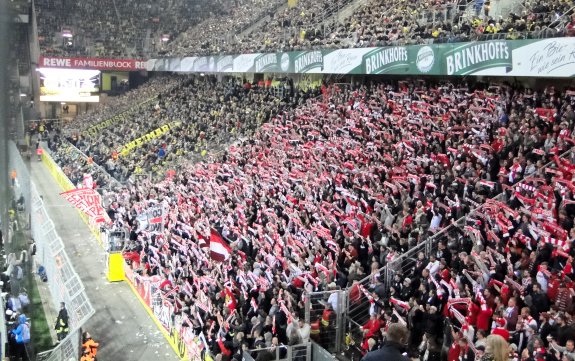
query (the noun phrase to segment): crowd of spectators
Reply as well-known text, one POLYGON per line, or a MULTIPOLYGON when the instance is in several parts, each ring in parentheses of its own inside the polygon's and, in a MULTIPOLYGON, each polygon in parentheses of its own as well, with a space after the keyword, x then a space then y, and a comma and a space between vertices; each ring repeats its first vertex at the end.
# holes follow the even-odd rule
MULTIPOLYGON (((74 184, 82 184, 84 174, 92 174, 95 184, 108 187, 117 185, 119 180, 125 180, 110 170, 104 169, 105 161, 112 155, 113 149, 106 146, 110 144, 123 144, 128 142, 126 138, 122 140, 129 132, 138 130, 133 126, 146 127, 146 118, 140 118, 145 111, 157 104, 158 94, 163 94, 175 88, 185 80, 181 77, 169 76, 156 76, 143 85, 121 96, 111 98, 104 104, 93 110, 79 115, 63 126, 54 128, 50 127, 41 139, 45 141, 53 157, 58 163, 63 165, 62 170, 74 184), (89 140, 93 146, 83 147, 89 140), (82 151, 75 147, 82 147, 82 151)), ((33 135, 37 129, 33 129, 31 133, 33 135)), ((37 144, 35 148, 41 146, 37 144)), ((46 129, 42 123, 41 126, 46 129)))
MULTIPOLYGON (((240 30, 244 24, 236 16, 232 16, 227 22, 220 19, 208 19, 197 27, 192 27, 176 42, 170 43, 160 55, 170 56, 179 55, 204 55, 224 53, 231 54, 237 54, 259 52, 271 52, 279 50, 290 50, 305 49, 313 45, 310 41, 321 35, 315 31, 306 33, 305 29, 314 29, 320 26, 323 20, 332 19, 328 15, 336 15, 338 10, 342 9, 351 1, 347 0, 326 1, 297 0, 292 6, 283 6, 278 8, 278 4, 285 4, 285 2, 280 2, 263 7, 253 4, 251 8, 262 8, 262 13, 256 12, 256 16, 249 11, 250 7, 239 7, 235 11, 251 14, 245 19, 251 19, 247 23, 253 23, 262 18, 263 14, 267 15, 262 23, 255 27, 245 34, 240 36, 240 30), (222 32, 199 33, 197 29, 203 29, 212 27, 222 28, 222 32), (191 38, 189 34, 197 34, 195 38, 191 38)), ((323 43, 324 48, 329 44, 323 43)))
POLYGON ((80 114, 73 119, 73 121, 67 124, 67 128, 73 129, 75 133, 82 133, 91 127, 95 126, 101 122, 108 120, 115 116, 128 111, 134 108, 138 105, 154 99, 160 94, 165 92, 176 86, 183 80, 179 77, 164 75, 157 75, 143 85, 120 96, 112 97, 108 98, 105 103, 85 113, 80 114))
MULTIPOLYGON (((571 3, 563 1, 525 3, 522 11, 516 14, 512 12, 506 17, 490 17, 490 2, 479 1, 479 7, 470 13, 468 7, 472 9, 476 7, 475 3, 468 4, 446 0, 436 1, 414 1, 398 0, 384 3, 379 0, 372 0, 361 6, 352 13, 350 17, 340 22, 332 18, 324 19, 320 16, 334 6, 334 2, 301 0, 293 7, 283 8, 249 33, 243 36, 224 36, 220 34, 212 38, 207 34, 197 31, 202 27, 192 27, 186 33, 201 34, 202 42, 197 39, 184 37, 168 46, 160 55, 173 56, 203 55, 224 53, 235 54, 260 52, 291 51, 325 48, 340 48, 457 42, 477 40, 505 39, 509 40, 573 35, 573 24, 570 18, 573 12, 571 3)), ((226 27, 228 33, 239 34, 231 29, 226 27)))
MULTIPOLYGON (((145 95, 155 94, 152 99, 139 106, 130 108, 123 116, 104 128, 93 131, 95 125, 112 117, 113 109, 122 109, 121 104, 138 104, 137 97, 129 93, 111 105, 105 105, 101 110, 85 115, 66 128, 71 130, 62 132, 68 135, 55 133, 49 146, 59 156, 85 154, 83 164, 89 168, 88 158, 94 165, 98 165, 120 182, 124 182, 134 176, 152 174, 153 178, 162 178, 169 167, 179 168, 180 159, 189 159, 206 154, 208 147, 212 153, 221 145, 235 138, 252 134, 258 126, 273 115, 293 107, 314 94, 310 92, 294 91, 292 87, 284 87, 281 93, 269 87, 248 84, 233 78, 225 82, 218 82, 212 77, 163 77, 136 91, 144 99, 148 99, 145 95), (132 149, 126 150, 127 144, 165 125, 169 125, 170 130, 132 149), (76 132, 76 124, 83 123, 84 131, 76 132)), ((77 162, 74 179, 81 180, 85 169, 77 162)))
MULTIPOLYGON (((238 35, 248 27, 263 18, 267 18, 276 16, 276 10, 286 3, 285 1, 275 0, 271 1, 257 0, 244 0, 235 2, 235 6, 228 6, 224 8, 223 13, 217 17, 207 17, 196 26, 190 27, 181 33, 174 41, 159 48, 158 52, 163 55, 183 54, 206 55, 221 53, 223 51, 230 52, 229 47, 237 43, 238 35)), ((265 22, 265 27, 267 35, 269 22, 265 22)), ((233 49, 236 50, 241 51, 238 47, 233 49)), ((257 27, 259 32, 262 27, 257 27)))
POLYGON ((40 44, 43 54, 48 55, 87 56, 117 58, 136 58, 147 57, 149 51, 162 42, 161 37, 165 35, 172 38, 203 18, 217 17, 222 14, 223 1, 206 1, 202 0, 188 1, 179 0, 162 2, 146 1, 121 1, 111 0, 80 2, 73 3, 62 0, 41 0, 34 3, 38 22, 38 32, 40 44), (62 37, 69 33, 72 37, 62 37))
MULTIPOLYGON (((412 331, 406 351, 424 360, 437 360, 443 349, 449 360, 472 359, 468 350, 481 353, 487 334, 499 334, 532 359, 569 355, 575 339, 575 329, 571 323, 573 289, 572 272, 573 203, 573 156, 559 157, 573 145, 575 93, 551 88, 536 91, 491 84, 429 84, 411 81, 394 83, 369 83, 352 88, 322 87, 323 97, 302 99, 283 108, 276 117, 272 112, 251 123, 249 135, 207 162, 187 163, 185 157, 178 158, 183 167, 159 183, 137 182, 120 191, 104 193, 112 202, 107 211, 117 226, 130 228, 130 246, 125 256, 138 277, 157 277, 161 293, 173 304, 176 318, 205 335, 213 353, 240 360, 245 349, 296 344, 311 338, 323 344, 337 311, 329 301, 321 320, 301 321, 306 292, 350 287, 350 302, 364 303, 371 315, 363 327, 361 352, 382 346, 385 328, 392 322, 405 322, 412 331), (428 257, 422 252, 410 271, 397 275, 391 285, 385 283, 380 268, 467 214, 467 223, 445 237, 428 257), (165 210, 164 232, 151 234, 142 215, 158 204, 165 210), (218 259, 205 246, 213 241, 229 244, 229 254, 218 259), (367 286, 356 282, 370 275, 367 286), (502 192, 504 199, 491 200, 502 192)), ((208 92, 198 80, 186 79, 161 111, 178 110, 183 102, 209 104, 209 99, 227 86, 212 84, 208 92)), ((216 122, 205 122, 206 134, 226 133, 229 129, 216 122)), ((232 111, 223 94, 221 109, 232 111)), ((184 122, 202 122, 191 117, 184 122)), ((248 94, 263 94, 249 89, 248 94)))
POLYGON ((191 2, 177 1, 162 3, 105 0, 105 2, 69 4, 59 0, 42 0, 37 5, 40 43, 44 53, 54 55, 83 55, 113 57, 147 57, 153 53, 162 56, 182 56, 304 50, 308 49, 361 47, 495 39, 518 39, 573 35, 573 25, 569 18, 572 14, 572 4, 566 1, 536 2, 525 2, 520 10, 516 9, 505 17, 490 15, 491 1, 476 0, 468 4, 446 0, 416 1, 396 0, 384 3, 380 0, 368 1, 355 10, 346 20, 338 21, 335 15, 348 4, 349 0, 327 1, 298 0, 288 7, 284 1, 241 0, 204 3, 200 1, 191 2), (69 30, 75 37, 70 39, 61 36, 63 30, 69 30))
MULTIPOLYGON (((560 24, 556 20, 571 9, 572 4, 558 1, 544 4, 536 3, 526 3, 523 12, 516 14, 512 12, 508 16, 495 18, 489 14, 491 5, 487 2, 479 1, 480 5, 478 9, 470 14, 465 3, 444 1, 414 2, 400 0, 392 5, 386 4, 382 6, 381 2, 372 3, 359 9, 334 32, 326 35, 326 39, 319 37, 314 42, 320 47, 327 40, 341 39, 349 38, 353 40, 347 44, 351 47, 367 47, 406 44, 417 44, 440 43, 495 39, 510 39, 508 40, 569 35, 567 31, 554 29, 560 24)), ((473 7, 475 3, 468 6, 473 7)))

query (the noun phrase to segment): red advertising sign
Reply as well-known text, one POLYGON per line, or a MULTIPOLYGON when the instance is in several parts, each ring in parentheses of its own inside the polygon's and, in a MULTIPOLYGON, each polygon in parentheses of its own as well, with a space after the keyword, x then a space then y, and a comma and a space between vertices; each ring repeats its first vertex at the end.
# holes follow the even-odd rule
POLYGON ((72 58, 41 56, 39 60, 39 68, 58 68, 81 69, 115 70, 132 71, 142 70, 146 69, 146 60, 126 59, 116 59, 94 58, 72 58))

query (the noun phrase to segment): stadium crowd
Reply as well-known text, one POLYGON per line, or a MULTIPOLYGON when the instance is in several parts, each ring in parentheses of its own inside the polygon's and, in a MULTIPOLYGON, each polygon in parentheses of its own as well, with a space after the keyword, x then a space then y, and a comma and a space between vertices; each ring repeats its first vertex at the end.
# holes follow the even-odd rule
MULTIPOLYGON (((540 92, 498 84, 427 84, 419 80, 394 83, 369 83, 351 88, 322 86, 322 98, 303 97, 267 114, 246 118, 247 136, 210 161, 186 164, 187 157, 176 157, 184 165, 157 184, 145 179, 116 192, 102 191, 111 200, 108 213, 117 226, 130 228, 130 246, 125 255, 137 277, 154 277, 163 296, 174 306, 176 319, 204 334, 213 353, 240 360, 243 350, 300 343, 311 338, 324 345, 338 311, 336 301, 329 299, 309 325, 302 321, 306 292, 350 287, 350 302, 368 311, 359 344, 362 353, 381 346, 386 327, 393 322, 405 322, 412 331, 405 351, 424 360, 436 360, 444 352, 450 360, 473 359, 468 351, 483 353, 487 334, 499 334, 516 347, 514 352, 534 358, 571 357, 575 333, 571 318, 573 289, 572 275, 573 197, 574 156, 558 157, 571 148, 575 115, 573 107, 575 93, 548 88, 540 92), (422 252, 407 273, 400 266, 390 286, 379 270, 448 226, 447 237, 440 237, 428 258, 422 252), (149 209, 159 206, 164 209, 163 232, 151 233, 145 215, 149 209), (465 225, 452 225, 463 216, 467 216, 465 225), (492 199, 503 192, 504 198, 492 199), (369 282, 357 282, 369 276, 369 282), (222 245, 217 251, 211 244, 222 245)), ((221 107, 228 112, 230 99, 237 96, 235 114, 245 113, 267 90, 231 88, 187 78, 173 90, 159 112, 221 107), (180 108, 186 102, 199 105, 180 108), (233 94, 226 102, 226 89, 233 94), (253 101, 243 103, 241 95, 253 101)), ((205 134, 225 140, 229 129, 219 122, 205 122, 205 134)), ((153 113, 143 113, 152 128, 164 120, 153 113)), ((182 117, 182 123, 200 124, 205 118, 182 117)), ((123 127, 144 131, 134 118, 123 127)), ((85 145, 97 144, 102 138, 87 139, 85 145)), ((271 355, 258 352, 262 360, 271 355)), ((175 143, 186 139, 171 137, 175 143)))
POLYGON ((146 57, 156 44, 160 44, 162 36, 167 35, 172 39, 202 18, 220 16, 227 5, 222 1, 172 1, 159 3, 151 1, 124 1, 106 0, 95 2, 70 3, 62 0, 41 0, 35 3, 40 44, 43 55, 70 56, 85 56, 117 58, 133 58, 146 57))
POLYGON ((252 0, 244 0, 236 3, 237 6, 227 7, 224 16, 206 18, 195 27, 190 27, 181 33, 174 41, 159 48, 158 52, 162 54, 170 54, 174 49, 178 49, 179 53, 201 55, 207 55, 220 53, 232 44, 236 43, 239 35, 251 25, 263 18, 273 17, 277 9, 286 2, 276 0, 272 1, 252 0), (202 32, 197 30, 202 28, 202 32))
POLYGON ((85 113, 76 116, 73 121, 66 125, 68 129, 73 129, 75 133, 82 133, 90 127, 94 126, 117 115, 128 111, 138 104, 140 104, 157 97, 157 95, 166 92, 175 87, 182 81, 181 78, 161 75, 153 78, 141 86, 124 94, 125 95, 114 97, 110 97, 105 104, 85 113))
POLYGON ((191 78, 181 77, 170 78, 166 77, 155 81, 137 92, 141 99, 148 99, 145 95, 157 94, 148 101, 140 103, 130 93, 116 101, 117 104, 107 105, 98 111, 81 117, 80 121, 85 131, 76 131, 77 120, 68 129, 67 134, 55 133, 50 142, 50 147, 58 157, 84 155, 82 163, 75 163, 75 171, 66 166, 64 172, 76 182, 81 182, 89 160, 121 182, 126 182, 131 176, 143 174, 163 177, 169 166, 178 167, 179 161, 207 150, 208 143, 214 151, 214 145, 225 143, 233 137, 250 135, 266 119, 287 109, 312 96, 312 92, 294 91, 292 87, 284 88, 283 92, 277 93, 269 87, 251 87, 240 81, 218 82, 212 77, 191 78), (171 128, 152 140, 130 149, 128 143, 165 125, 171 128), (121 104, 141 104, 127 108, 112 126, 97 129, 102 122, 111 117, 114 109, 124 109, 121 104))
POLYGON ((470 4, 477 9, 470 13, 463 5, 446 0, 413 2, 398 0, 385 4, 378 0, 371 0, 359 7, 347 19, 336 21, 334 9, 342 9, 349 0, 323 1, 298 0, 294 6, 286 7, 283 1, 246 0, 231 2, 221 1, 207 5, 199 1, 193 3, 178 1, 162 4, 147 2, 116 2, 109 0, 104 4, 83 3, 69 6, 57 0, 43 0, 37 3, 40 38, 43 53, 51 55, 85 55, 109 57, 135 57, 148 56, 154 52, 162 56, 180 56, 305 50, 323 48, 340 48, 452 42, 475 40, 536 38, 573 35, 572 4, 566 1, 526 2, 522 11, 503 17, 490 16, 490 1, 478 0, 470 4), (75 38, 70 45, 60 36, 63 30, 71 31, 75 38), (164 35, 168 36, 167 41, 160 40, 164 35))
MULTIPOLYGON (((187 30, 186 34, 198 34, 196 38, 185 36, 167 45, 160 55, 177 56, 220 54, 239 54, 259 52, 292 51, 327 48, 346 48, 457 42, 475 40, 506 39, 510 40, 573 35, 573 24, 569 17, 574 13, 570 2, 556 1, 545 3, 526 3, 523 11, 517 14, 511 13, 505 17, 489 17, 490 1, 479 1, 479 9, 470 14, 465 5, 448 1, 422 1, 414 2, 399 0, 384 4, 379 0, 372 0, 356 9, 348 18, 340 22, 330 17, 330 10, 334 3, 327 1, 298 1, 296 6, 280 9, 272 17, 243 36, 229 36, 230 33, 239 34, 238 29, 222 33, 206 34, 200 31, 206 25, 198 25, 187 30), (565 27, 559 25, 561 16, 566 21, 565 27)), ((205 24, 211 24, 215 21, 206 20, 205 24)), ((473 1, 470 6, 475 6, 473 1)))

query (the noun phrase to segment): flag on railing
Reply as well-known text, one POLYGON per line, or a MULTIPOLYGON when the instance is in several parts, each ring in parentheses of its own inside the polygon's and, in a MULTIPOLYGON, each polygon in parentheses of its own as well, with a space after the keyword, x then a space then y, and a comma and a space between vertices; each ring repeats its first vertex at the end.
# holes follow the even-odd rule
POLYGON ((70 203, 88 216, 93 221, 98 224, 101 223, 109 223, 111 221, 101 205, 100 196, 95 190, 86 188, 81 188, 77 189, 74 189, 60 194, 70 203))

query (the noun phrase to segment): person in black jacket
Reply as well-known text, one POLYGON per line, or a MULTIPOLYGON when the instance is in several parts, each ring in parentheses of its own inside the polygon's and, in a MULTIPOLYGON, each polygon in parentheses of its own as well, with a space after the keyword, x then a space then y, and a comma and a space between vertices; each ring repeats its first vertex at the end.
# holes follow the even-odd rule
POLYGON ((67 310, 65 307, 65 302, 60 302, 61 308, 58 314, 54 328, 55 328, 57 335, 58 342, 62 341, 67 335, 69 331, 68 320, 69 319, 67 310))
POLYGON ((361 361, 409 361, 408 357, 402 354, 407 344, 409 336, 409 332, 406 327, 397 323, 395 323, 390 325, 387 331, 385 340, 382 347, 377 350, 369 352, 363 357, 361 361))

